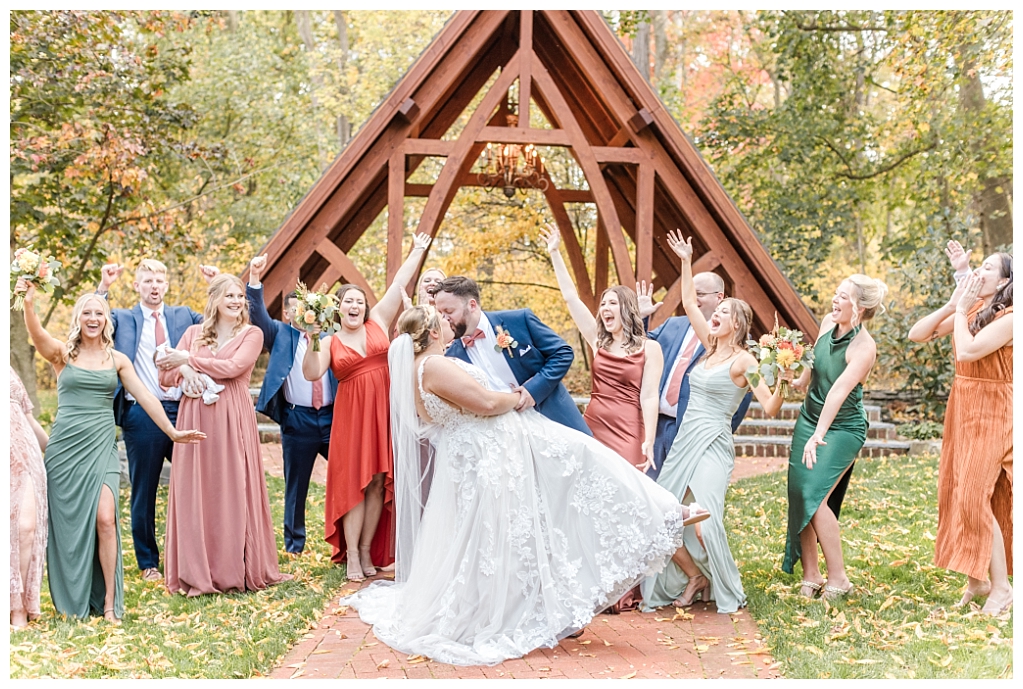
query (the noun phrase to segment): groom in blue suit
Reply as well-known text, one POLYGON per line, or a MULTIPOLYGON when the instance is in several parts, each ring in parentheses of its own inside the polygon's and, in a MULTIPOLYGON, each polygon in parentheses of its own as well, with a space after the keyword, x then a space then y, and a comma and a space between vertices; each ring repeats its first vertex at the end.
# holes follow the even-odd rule
MULTIPOLYGON (((181 394, 180 388, 162 389, 153 357, 157 346, 163 343, 175 348, 188 327, 202 322, 204 316, 185 306, 168 306, 162 300, 168 288, 166 265, 154 259, 144 259, 137 269, 133 288, 139 296, 139 302, 130 309, 111 309, 111 318, 114 330, 114 348, 128 356, 142 382, 160 401, 171 423, 175 423, 181 394)), ((118 382, 114 400, 115 423, 122 428, 128 462, 131 487, 130 505, 133 543, 138 565, 146 581, 162 580, 159 570, 159 550, 155 529, 156 497, 164 459, 171 461, 174 443, 155 424, 118 382)), ((116 264, 109 264, 102 267, 102 278, 97 293, 105 298, 110 287, 125 268, 116 264)), ((207 282, 218 273, 214 267, 200 267, 207 282)))
POLYGON ((549 419, 592 436, 577 407, 561 381, 571 365, 574 355, 572 347, 546 325, 529 309, 491 312, 482 312, 478 285, 471 278, 453 276, 445 279, 435 287, 435 307, 450 324, 456 337, 445 354, 473 364, 484 371, 493 389, 518 392, 521 396, 517 411, 533 407, 549 419), (507 334, 515 343, 499 346, 498 334, 507 334))
MULTIPOLYGON (((689 374, 705 353, 705 349, 698 339, 687 316, 669 318, 647 336, 661 345, 665 362, 659 388, 659 413, 654 446, 654 467, 647 470, 647 475, 656 480, 679 430, 689 399, 690 391, 689 374)), ((724 299, 724 283, 720 276, 712 272, 704 272, 694 276, 693 280, 700 312, 709 321, 717 306, 724 299)), ((751 400, 751 393, 747 392, 733 417, 731 426, 733 434, 743 420, 751 400)), ((659 305, 642 308, 643 315, 647 316, 659 305)))
MULTIPOLYGON (((278 422, 281 430, 282 456, 285 481, 284 538, 286 552, 298 555, 303 551, 306 537, 305 522, 305 508, 311 474, 318 454, 328 459, 334 400, 337 392, 338 381, 329 369, 319 381, 307 381, 302 372, 302 362, 308 342, 305 332, 292 325, 298 297, 295 292, 288 293, 283 300, 284 321, 278 321, 271 318, 265 306, 263 288, 259 278, 268 258, 264 255, 255 257, 250 263, 249 280, 246 290, 251 321, 264 333, 263 347, 271 353, 255 410, 278 422)), ((323 338, 320 345, 329 348, 329 339, 323 338)))

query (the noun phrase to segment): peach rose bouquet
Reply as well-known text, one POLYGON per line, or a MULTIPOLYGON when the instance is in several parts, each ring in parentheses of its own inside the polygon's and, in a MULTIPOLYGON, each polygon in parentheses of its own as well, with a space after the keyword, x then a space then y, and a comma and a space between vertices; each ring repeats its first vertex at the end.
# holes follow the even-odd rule
POLYGON ((319 292, 309 290, 303 283, 299 282, 296 287, 297 303, 296 311, 292 321, 295 327, 307 331, 310 335, 313 351, 320 351, 320 337, 313 337, 312 332, 314 326, 319 323, 321 335, 331 335, 337 332, 339 327, 335 320, 338 304, 337 297, 328 293, 326 284, 322 285, 319 292))
MULTIPOLYGON (((62 265, 51 256, 44 256, 28 248, 18 248, 14 254, 14 260, 11 265, 11 271, 12 291, 18 280, 22 278, 35 285, 40 292, 51 294, 60 283, 55 275, 62 265)), ((24 311, 24 294, 17 294, 12 309, 24 311)))
POLYGON ((801 375, 806 368, 812 368, 814 357, 813 347, 802 340, 803 332, 779 326, 776 315, 774 329, 770 332, 765 334, 758 340, 748 340, 747 345, 759 363, 748 368, 746 375, 751 385, 756 386, 762 377, 767 385, 772 387, 777 383, 785 386, 786 381, 781 379, 783 371, 791 371, 794 377, 801 375))

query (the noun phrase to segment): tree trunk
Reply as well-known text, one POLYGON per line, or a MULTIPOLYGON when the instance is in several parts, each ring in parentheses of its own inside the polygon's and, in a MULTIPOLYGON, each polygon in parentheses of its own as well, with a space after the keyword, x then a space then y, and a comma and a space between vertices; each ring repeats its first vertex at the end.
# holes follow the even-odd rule
POLYGON ((649 82, 650 78, 650 54, 649 50, 650 36, 650 26, 649 22, 645 21, 636 25, 637 29, 633 44, 632 57, 634 62, 639 69, 643 77, 649 82))
MULTIPOLYGON (((973 198, 980 220, 985 256, 993 253, 997 247, 1012 243, 1013 239, 1012 211, 1009 196, 1012 178, 1004 176, 987 177, 981 177, 982 188, 973 198)), ((969 120, 978 120, 982 117, 986 102, 980 77, 973 59, 963 63, 960 93, 960 103, 969 120)), ((983 141, 974 141, 970 147, 978 154, 986 148, 983 141)), ((968 48, 962 51, 968 53, 968 48)))
MULTIPOLYGON (((339 90, 342 96, 347 96, 349 92, 345 75, 349 50, 349 44, 346 20, 341 10, 334 10, 333 15, 337 29, 339 46, 338 59, 339 90)), ((341 148, 343 149, 351 137, 352 126, 348 116, 342 113, 336 117, 336 133, 341 148)))
POLYGON ((655 10, 653 13, 653 20, 652 24, 654 37, 654 79, 655 85, 659 85, 663 75, 663 71, 667 60, 668 46, 666 31, 667 18, 666 15, 666 10, 655 10))
POLYGON ((316 134, 319 170, 324 170, 329 162, 323 146, 323 137, 322 124, 320 120, 319 106, 317 93, 322 86, 322 79, 315 69, 313 62, 313 58, 316 46, 311 24, 310 10, 295 10, 296 25, 306 49, 306 53, 309 58, 309 72, 313 87, 311 93, 312 114, 316 134))
POLYGON ((37 417, 40 409, 37 394, 37 384, 34 357, 35 351, 30 342, 23 313, 11 309, 10 314, 10 364, 21 379, 34 406, 34 412, 37 417))
POLYGON ((229 32, 233 33, 236 32, 239 26, 240 18, 240 13, 236 10, 226 10, 227 22, 229 32))

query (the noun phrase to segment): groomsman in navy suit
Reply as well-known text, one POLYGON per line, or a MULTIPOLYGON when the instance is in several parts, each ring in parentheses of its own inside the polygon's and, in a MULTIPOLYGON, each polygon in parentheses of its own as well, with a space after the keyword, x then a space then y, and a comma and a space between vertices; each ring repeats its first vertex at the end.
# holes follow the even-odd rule
MULTIPOLYGON (((202 322, 204 316, 188 307, 165 305, 163 298, 168 288, 167 267, 156 259, 145 259, 138 266, 133 287, 140 300, 132 309, 111 309, 115 349, 127 355, 146 388, 159 399, 170 421, 175 424, 181 393, 181 388, 162 389, 154 360, 157 345, 164 344, 175 347, 188 327, 202 322)), ((156 497, 164 459, 171 460, 174 443, 156 425, 119 383, 115 394, 114 405, 115 423, 122 427, 128 462, 131 486, 131 519, 133 543, 138 565, 147 581, 157 581, 163 578, 159 571, 159 551, 155 530, 156 497)), ((109 264, 102 267, 102 279, 96 294, 106 297, 110 287, 123 271, 123 266, 109 264)), ((201 266, 204 278, 208 281, 217 274, 216 268, 201 266)))
MULTIPOLYGON (((689 373, 706 352, 692 328, 688 316, 669 318, 647 336, 661 344, 665 364, 660 382, 659 415, 655 438, 654 455, 655 466, 647 470, 647 475, 656 480, 678 432, 688 403, 690 394, 689 373)), ((721 277, 712 272, 704 272, 693 276, 699 311, 709 321, 717 306, 724 299, 724 283, 721 277)), ((733 434, 742 421, 751 402, 751 393, 747 392, 731 421, 733 434)), ((649 297, 641 299, 641 311, 645 318, 659 305, 649 305, 649 297)))
POLYGON ((493 389, 520 393, 519 411, 532 407, 549 419, 592 436, 577 407, 561 381, 571 365, 574 355, 571 346, 537 318, 530 309, 490 312, 481 311, 479 289, 474 280, 459 275, 445 278, 435 289, 435 307, 449 322, 456 336, 445 354, 473 364, 484 371, 493 389), (498 347, 498 330, 506 333, 517 343, 513 346, 498 347))
MULTIPOLYGON (((310 478, 318 454, 328 458, 333 408, 338 382, 329 369, 319 381, 307 381, 302 372, 302 363, 309 340, 305 332, 292 325, 297 303, 296 292, 287 293, 283 301, 283 321, 272 320, 266 308, 260 276, 268 258, 264 255, 253 258, 250 264, 247 294, 251 322, 262 330, 264 336, 263 347, 271 354, 255 409, 280 425, 285 486, 284 535, 286 552, 298 555, 303 551, 306 537, 305 522, 305 509, 310 478)), ((330 348, 330 337, 322 337, 321 347, 330 348)))

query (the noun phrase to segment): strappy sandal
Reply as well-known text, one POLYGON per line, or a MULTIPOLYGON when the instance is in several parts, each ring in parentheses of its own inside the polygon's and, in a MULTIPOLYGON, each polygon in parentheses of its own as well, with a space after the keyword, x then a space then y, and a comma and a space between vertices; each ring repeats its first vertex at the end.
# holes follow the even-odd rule
POLYGON ((365 576, 361 566, 357 551, 349 551, 347 553, 346 576, 347 580, 351 582, 361 582, 365 581, 365 576))
POLYGON ((853 592, 855 587, 851 582, 848 588, 842 589, 825 583, 823 597, 828 600, 838 600, 846 597, 853 592))
POLYGON ((103 615, 105 620, 110 623, 116 625, 121 625, 121 619, 116 617, 115 608, 108 608, 110 609, 105 609, 103 615), (109 613, 113 615, 113 619, 108 618, 105 616, 109 613))
POLYGON ((711 516, 709 512, 694 502, 687 506, 690 516, 683 520, 683 526, 688 526, 699 523, 706 520, 711 516))
POLYGON ((805 588, 809 588, 812 592, 808 595, 804 595, 805 598, 812 600, 816 598, 820 595, 823 588, 821 584, 807 580, 803 580, 800 584, 800 589, 805 588))
POLYGON ((360 567, 365 577, 374 577, 377 573, 377 568, 372 563, 372 559, 370 553, 370 547, 363 547, 359 546, 359 555, 360 567), (363 552, 365 552, 365 559, 363 556, 363 552))

